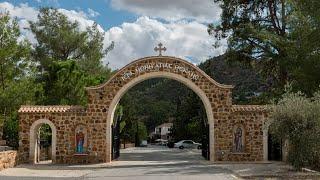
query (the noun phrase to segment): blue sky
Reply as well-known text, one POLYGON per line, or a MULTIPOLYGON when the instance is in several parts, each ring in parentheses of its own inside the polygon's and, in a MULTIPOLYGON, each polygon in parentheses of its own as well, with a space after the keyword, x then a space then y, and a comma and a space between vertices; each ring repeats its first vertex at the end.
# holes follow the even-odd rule
POLYGON ((202 62, 210 57, 219 55, 224 53, 226 48, 226 41, 222 41, 222 46, 218 48, 213 48, 214 39, 207 32, 207 23, 218 23, 221 11, 218 5, 214 4, 212 0, 202 0, 198 3, 194 0, 128 0, 9 0, 0 0, 0 12, 9 11, 10 15, 19 19, 19 23, 22 34, 22 38, 26 38, 33 44, 37 43, 32 33, 27 30, 28 25, 28 21, 36 21, 38 11, 40 7, 54 7, 58 9, 68 17, 70 21, 78 21, 80 25, 80 29, 84 30, 86 26, 90 26, 95 22, 99 24, 100 28, 105 34, 105 38, 104 43, 106 48, 113 40, 115 43, 115 48, 103 60, 104 63, 108 63, 113 69, 120 68, 131 61, 142 57, 154 55, 153 47, 160 42, 161 42, 169 49, 163 54, 183 58, 195 64, 202 62))
POLYGON ((112 27, 121 25, 124 22, 134 22, 138 16, 132 13, 122 10, 115 10, 113 7, 112 9, 110 0, 13 0, 7 1, 14 5, 18 5, 22 3, 27 3, 29 6, 37 8, 49 6, 49 7, 62 8, 69 10, 74 10, 87 12, 89 8, 91 9, 100 15, 90 18, 95 21, 99 24, 105 29, 109 29, 112 27))

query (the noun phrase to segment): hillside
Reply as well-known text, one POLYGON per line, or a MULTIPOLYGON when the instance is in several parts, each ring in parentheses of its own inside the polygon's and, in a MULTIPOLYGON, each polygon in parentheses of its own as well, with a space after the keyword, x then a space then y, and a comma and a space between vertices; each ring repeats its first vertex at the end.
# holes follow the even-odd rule
POLYGON ((232 64, 227 62, 224 55, 212 58, 200 64, 199 67, 211 77, 215 80, 220 83, 234 86, 233 93, 234 102, 242 104, 254 103, 253 99, 261 93, 266 91, 266 86, 263 81, 259 76, 257 72, 251 68, 247 67, 242 64, 238 63, 234 63, 232 64))

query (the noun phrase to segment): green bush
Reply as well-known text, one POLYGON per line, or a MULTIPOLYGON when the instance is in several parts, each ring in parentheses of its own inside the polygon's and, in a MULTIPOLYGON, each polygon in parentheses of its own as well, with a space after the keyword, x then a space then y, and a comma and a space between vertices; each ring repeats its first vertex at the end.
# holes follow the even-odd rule
POLYGON ((13 147, 14 149, 18 149, 19 143, 18 145, 19 139, 19 131, 18 133, 19 128, 19 124, 17 112, 13 112, 11 116, 7 116, 9 117, 4 121, 3 130, 3 136, 2 138, 6 140, 6 144, 9 146, 13 147))
POLYGON ((297 169, 304 167, 310 167, 316 169, 320 169, 320 93, 316 93, 313 98, 307 98, 304 94, 300 93, 286 93, 278 103, 274 104, 273 109, 271 115, 273 122, 270 127, 271 133, 275 134, 279 138, 289 140, 289 146, 288 161, 297 169))

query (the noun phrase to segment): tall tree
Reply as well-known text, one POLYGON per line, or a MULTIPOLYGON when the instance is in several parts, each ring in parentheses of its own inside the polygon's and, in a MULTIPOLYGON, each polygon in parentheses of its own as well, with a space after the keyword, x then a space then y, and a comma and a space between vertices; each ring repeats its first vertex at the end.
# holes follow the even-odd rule
POLYGON ((35 47, 34 55, 35 59, 41 63, 42 67, 45 71, 47 67, 52 61, 57 61, 76 60, 82 69, 92 74, 99 73, 104 70, 101 61, 104 56, 112 49, 113 44, 104 50, 103 45, 104 34, 100 32, 97 24, 95 23, 84 31, 81 32, 78 21, 72 22, 63 14, 56 9, 50 8, 42 8, 39 13, 37 22, 30 22, 30 28, 38 43, 35 47))
POLYGON ((1 15, 0 20, 0 103, 0 119, 2 124, 4 120, 4 138, 8 141, 9 145, 16 147, 18 144, 17 110, 21 104, 29 104, 36 103, 41 97, 41 86, 35 84, 34 77, 34 64, 30 60, 30 44, 25 40, 21 39, 18 24, 16 19, 11 19, 8 13, 1 15))
POLYGON ((320 2, 315 0, 297 0, 293 2, 294 11, 291 15, 296 18, 290 19, 291 31, 290 38, 294 40, 288 51, 289 57, 292 61, 292 65, 294 66, 294 70, 292 73, 292 85, 295 90, 299 90, 305 93, 309 96, 312 96, 315 91, 319 88, 320 82, 320 37, 317 35, 320 34, 320 2))
POLYGON ((0 86, 2 90, 6 89, 11 81, 15 78, 23 78, 25 69, 28 64, 27 58, 28 60, 28 53, 30 49, 29 44, 25 41, 18 42, 18 37, 19 39, 20 33, 19 28, 16 20, 11 20, 8 14, 5 14, 0 17, 0 86))
POLYGON ((113 47, 113 42, 108 48, 104 49, 103 46, 104 34, 100 32, 97 24, 93 24, 84 31, 80 29, 78 22, 72 22, 63 14, 56 9, 50 8, 42 8, 39 13, 37 22, 30 22, 30 28, 37 41, 33 53, 33 59, 38 62, 40 71, 40 81, 43 82, 45 93, 47 97, 44 104, 65 104, 84 103, 83 91, 84 87, 99 84, 109 78, 112 70, 102 63, 102 59, 113 47), (78 90, 71 90, 76 88, 78 90))
POLYGON ((273 87, 283 87, 287 82, 289 77, 288 72, 288 65, 290 62, 287 52, 287 44, 291 42, 288 36, 288 16, 291 12, 290 5, 287 0, 263 0, 245 1, 223 0, 214 0, 214 2, 219 3, 222 9, 221 23, 217 24, 210 24, 208 30, 209 34, 214 35, 218 41, 224 38, 228 38, 228 57, 232 59, 252 63, 252 59, 256 61, 255 65, 259 66, 266 77, 272 79, 273 87))
POLYGON ((302 91, 310 96, 318 89, 320 82, 319 74, 320 70, 319 53, 319 39, 317 35, 319 32, 319 13, 320 3, 315 0, 266 0, 244 1, 222 0, 213 0, 220 4, 222 9, 221 23, 209 25, 208 32, 216 37, 218 42, 223 38, 228 38, 228 50, 227 52, 229 59, 246 62, 258 68, 266 78, 271 86, 274 93, 279 94, 283 93, 284 86, 288 83, 294 84, 295 91, 302 91))

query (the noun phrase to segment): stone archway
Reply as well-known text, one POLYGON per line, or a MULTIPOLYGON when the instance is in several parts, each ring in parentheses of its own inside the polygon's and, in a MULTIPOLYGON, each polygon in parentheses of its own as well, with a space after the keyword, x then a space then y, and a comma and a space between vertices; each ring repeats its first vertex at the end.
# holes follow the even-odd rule
MULTIPOLYGON (((200 98, 205 108, 209 126, 210 128, 209 130, 211 135, 213 136, 214 132, 214 121, 212 111, 212 107, 210 101, 203 91, 191 81, 185 78, 180 76, 173 73, 165 72, 160 73, 158 72, 153 72, 151 73, 145 74, 138 77, 134 79, 121 88, 116 95, 112 101, 110 105, 107 117, 107 139, 107 143, 111 144, 112 138, 111 140, 111 135, 108 135, 109 134, 111 134, 111 126, 113 122, 114 118, 114 113, 117 105, 124 94, 130 89, 137 84, 148 79, 157 78, 166 78, 170 79, 175 80, 182 83, 195 92, 200 98)), ((210 138, 212 146, 212 155, 215 155, 214 154, 214 138, 210 138)), ((111 146, 106 148, 110 148, 110 153, 111 151, 111 146)), ((213 156, 209 158, 212 159, 215 157, 213 156)))
POLYGON ((78 106, 22 106, 19 110, 19 161, 24 163, 29 162, 35 163, 35 150, 36 130, 43 124, 49 124, 52 130, 52 161, 58 163, 99 163, 111 161, 111 126, 113 118, 114 110, 123 94, 136 84, 140 82, 151 78, 162 77, 172 79, 181 82, 194 91, 201 99, 205 107, 209 125, 210 139, 210 161, 261 161, 265 159, 266 149, 266 139, 264 129, 264 124, 268 117, 268 109, 266 106, 254 105, 232 105, 232 86, 219 84, 196 66, 182 59, 168 56, 153 56, 136 60, 130 63, 118 71, 105 83, 99 86, 86 88, 87 90, 88 102, 86 107, 78 106), (85 127, 87 134, 87 143, 85 148, 86 152, 80 154, 76 152, 75 131, 80 123, 85 127), (232 131, 235 125, 240 125, 245 129, 244 140, 244 148, 243 152, 233 152, 234 143, 232 131))
POLYGON ((199 96, 203 103, 206 110, 206 114, 208 119, 210 136, 210 160, 215 161, 215 123, 226 117, 231 108, 232 103, 231 94, 232 86, 224 85, 218 83, 212 79, 200 69, 187 61, 175 57, 157 56, 155 57, 150 57, 137 60, 129 64, 120 70, 106 83, 100 86, 87 88, 90 97, 93 97, 89 103, 89 109, 92 108, 94 112, 101 110, 106 113, 106 161, 111 162, 111 126, 113 119, 115 109, 119 101, 124 94, 126 92, 132 87, 138 83, 148 79, 160 77, 172 79, 182 83, 194 91, 199 96))
POLYGON ((30 142, 29 155, 29 159, 30 163, 35 164, 37 160, 36 161, 37 147, 37 138, 38 140, 37 134, 38 129, 39 131, 40 126, 44 124, 48 124, 50 126, 52 133, 52 144, 51 153, 52 163, 55 163, 56 161, 56 137, 57 131, 55 125, 50 121, 46 119, 39 119, 33 123, 30 129, 30 142))

